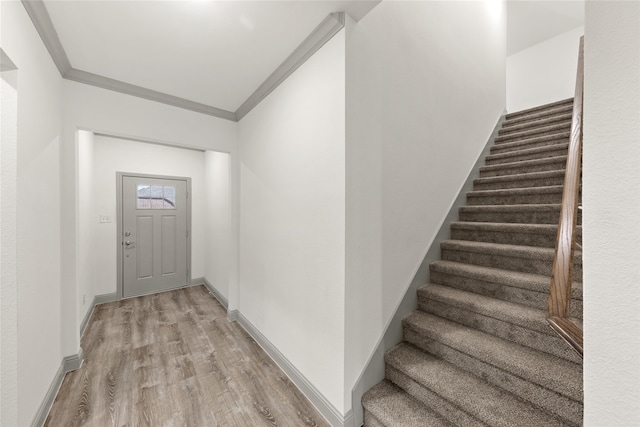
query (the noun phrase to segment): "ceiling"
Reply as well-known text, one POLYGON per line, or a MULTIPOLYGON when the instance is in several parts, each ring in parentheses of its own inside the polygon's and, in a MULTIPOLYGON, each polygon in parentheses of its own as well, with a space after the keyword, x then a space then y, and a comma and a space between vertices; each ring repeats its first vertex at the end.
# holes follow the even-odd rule
POLYGON ((330 13, 344 11, 357 21, 381 1, 223 1, 201 0, 161 1, 62 1, 48 0, 44 2, 52 24, 72 68, 231 112, 236 111, 249 97, 330 13))
POLYGON ((584 0, 576 0, 572 1, 507 1, 507 56, 532 46, 545 40, 580 26, 584 26, 584 14, 585 4, 584 0))
MULTIPOLYGON (((67 78, 101 86, 234 120, 241 118, 240 109, 245 115, 252 96, 258 103, 261 98, 255 96, 272 75, 332 12, 344 11, 358 21, 376 6, 381 0, 319 1, 299 0, 278 1, 270 0, 246 1, 199 0, 145 1, 45 0, 40 15, 46 15, 36 26, 49 23, 50 29, 45 35, 57 34, 60 44, 48 47, 54 56, 66 55, 68 72, 63 65, 60 70, 67 78)), ((507 50, 511 54, 583 24, 584 1, 508 1, 507 50)))

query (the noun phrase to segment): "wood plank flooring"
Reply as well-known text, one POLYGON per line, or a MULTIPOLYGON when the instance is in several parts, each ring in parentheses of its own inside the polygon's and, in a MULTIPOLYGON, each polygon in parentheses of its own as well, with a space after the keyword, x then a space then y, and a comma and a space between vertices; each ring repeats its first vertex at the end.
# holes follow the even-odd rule
POLYGON ((45 424, 50 427, 95 426, 205 427, 222 426, 328 426, 325 420, 241 326, 227 321, 225 309, 208 292, 203 285, 100 305, 96 307, 81 341, 85 359, 81 368, 66 375, 45 424))

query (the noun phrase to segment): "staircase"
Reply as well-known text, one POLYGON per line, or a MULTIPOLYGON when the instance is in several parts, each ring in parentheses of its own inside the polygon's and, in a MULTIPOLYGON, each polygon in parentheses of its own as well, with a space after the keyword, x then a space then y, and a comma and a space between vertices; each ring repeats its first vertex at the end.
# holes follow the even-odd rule
MULTIPOLYGON (((459 221, 451 224, 451 240, 441 243, 441 260, 430 264, 430 282, 418 290, 419 308, 403 320, 404 340, 385 354, 385 379, 363 396, 365 426, 369 427, 386 426, 581 426, 583 413, 582 359, 551 330, 545 317, 571 123, 572 99, 559 102, 508 115, 474 185, 474 191, 467 193, 467 205, 459 210, 459 221)), ((576 250, 574 261, 574 280, 570 313, 581 325, 582 311, 582 254, 576 250)))

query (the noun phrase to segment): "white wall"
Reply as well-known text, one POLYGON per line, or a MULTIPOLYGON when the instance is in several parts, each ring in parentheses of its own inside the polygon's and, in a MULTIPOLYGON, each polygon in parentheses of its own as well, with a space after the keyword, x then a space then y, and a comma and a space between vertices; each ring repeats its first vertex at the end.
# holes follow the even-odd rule
POLYGON ((204 167, 204 152, 190 149, 183 149, 96 135, 94 139, 93 164, 91 194, 94 201, 91 212, 90 221, 94 237, 92 262, 95 270, 94 289, 96 295, 115 293, 117 282, 117 220, 116 173, 120 172, 187 177, 191 178, 192 227, 191 248, 191 278, 204 278, 206 214, 204 167), (109 223, 99 223, 100 215, 109 215, 113 220, 109 223))
POLYGON ((384 1, 375 8, 357 24, 348 23, 346 75, 346 118, 347 122, 346 155, 346 325, 345 408, 351 408, 351 390, 385 330, 451 206, 505 107, 506 24, 500 2, 400 2, 384 1))
MULTIPOLYGON (((17 280, 18 286, 17 303, 18 329, 17 354, 17 420, 6 421, 4 411, 2 425, 29 426, 61 362, 60 336, 61 294, 60 261, 61 238, 60 229, 60 170, 59 166, 61 131, 62 80, 25 11, 20 2, 2 2, 1 40, 2 48, 17 66, 20 87, 18 103, 17 194, 17 280)), ((10 355, 15 349, 8 349, 10 355)))
POLYGON ((0 322, 0 425, 17 425, 17 365, 17 247, 16 230, 17 224, 16 208, 17 202, 17 175, 16 171, 17 157, 17 71, 8 69, 0 72, 0 163, 0 322))
POLYGON ((564 99, 574 97, 579 41, 580 37, 584 34, 584 27, 578 27, 521 51, 507 57, 507 71, 506 75, 507 87, 507 112, 514 112, 564 99))
POLYGON ((209 151, 204 153, 205 159, 205 195, 206 203, 205 240, 205 249, 204 276, 225 298, 229 299, 229 291, 231 248, 232 233, 231 224, 230 161, 229 155, 225 153, 209 151))
POLYGON ((344 117, 345 83, 345 38, 343 30, 336 35, 239 123, 241 201, 240 208, 240 245, 239 310, 309 381, 339 412, 343 414, 344 300, 345 167, 344 162, 345 123, 344 117))
MULTIPOLYGON (((75 138, 78 128, 116 136, 204 150, 216 150, 226 152, 235 158, 237 123, 135 97, 83 84, 64 80, 63 85, 63 130, 64 134, 60 157, 61 163, 62 248, 61 253, 62 283, 62 351, 63 355, 74 354, 79 349, 78 320, 82 317, 77 313, 78 295, 77 259, 79 235, 79 222, 77 215, 79 199, 77 176, 79 168, 78 143, 75 138)), ((237 197, 237 170, 232 167, 232 197, 237 197)), ((95 288, 96 295, 102 293, 106 288, 95 288)), ((235 268, 235 258, 229 262, 235 268)), ((201 277, 205 270, 199 267, 201 277)), ((238 225, 232 221, 232 228, 238 225)), ((233 247, 230 253, 236 253, 233 247)), ((230 301, 231 306, 237 301, 230 301)))
POLYGON ((609 426, 640 426, 640 257, 640 77, 640 2, 588 1, 586 7, 585 36, 585 76, 583 172, 583 213, 584 316, 585 353, 584 364, 585 398, 585 427, 609 426))
POLYGON ((78 236, 77 269, 78 285, 76 291, 77 319, 79 326, 90 308, 95 294, 95 287, 94 280, 103 278, 94 274, 94 247, 103 242, 97 242, 95 234, 94 197, 93 182, 94 168, 94 136, 92 132, 84 131, 78 131, 77 135, 78 141, 78 158, 79 164, 77 180, 78 184, 78 236))

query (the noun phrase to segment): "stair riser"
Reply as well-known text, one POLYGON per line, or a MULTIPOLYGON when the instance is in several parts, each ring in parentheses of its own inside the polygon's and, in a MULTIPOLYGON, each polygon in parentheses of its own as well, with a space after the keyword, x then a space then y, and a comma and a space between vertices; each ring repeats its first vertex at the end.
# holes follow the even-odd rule
POLYGON ((556 239, 556 233, 549 234, 504 231, 482 230, 474 230, 451 228, 451 239, 495 243, 504 244, 521 245, 540 247, 555 247, 556 239))
POLYGON ((530 378, 524 379, 449 347, 438 341, 427 331, 416 331, 412 328, 405 325, 404 330, 404 340, 423 350, 428 352, 466 371, 473 373, 494 385, 502 388, 534 404, 545 408, 550 412, 562 418, 573 425, 581 425, 583 407, 576 399, 581 399, 581 397, 572 398, 541 386, 535 383, 536 378, 530 378))
POLYGON ((529 204, 557 204, 561 203, 562 193, 560 192, 537 194, 526 194, 504 195, 488 196, 475 194, 471 193, 467 195, 467 206, 482 205, 506 205, 529 204))
POLYGON ((481 178, 495 176, 516 175, 526 173, 551 171, 562 170, 566 168, 566 159, 557 159, 559 160, 550 161, 532 165, 522 164, 501 165, 493 167, 481 167, 479 175, 481 178))
POLYGON ((564 174, 558 174, 557 176, 516 180, 499 180, 495 182, 485 182, 482 180, 476 180, 474 183, 474 190, 478 191, 487 190, 493 190, 517 188, 546 187, 545 186, 563 185, 564 181, 564 174))
POLYGON ((527 130, 533 128, 553 125, 562 123, 571 122, 572 118, 571 111, 560 114, 555 114, 533 120, 533 119, 517 121, 505 121, 500 129, 501 135, 516 132, 527 130))
POLYGON ((508 134, 506 135, 498 136, 494 139, 496 144, 512 142, 519 140, 527 139, 535 137, 551 135, 556 133, 570 131, 571 127, 571 123, 566 124, 562 124, 545 127, 535 128, 530 130, 508 134))
POLYGON ((547 150, 539 152, 527 153, 516 155, 514 154, 518 152, 510 152, 514 155, 505 156, 501 154, 498 156, 488 156, 485 161, 486 166, 522 161, 529 160, 533 160, 567 155, 567 148, 564 144, 555 146, 553 150, 547 150))
POLYGON ((423 295, 419 295, 419 309, 473 328, 509 341, 565 359, 575 363, 581 363, 581 358, 566 345, 563 340, 552 332, 545 320, 541 317, 541 321, 536 330, 514 324, 471 311, 463 307, 456 307, 443 302, 431 299, 423 295), (549 334, 541 332, 549 330, 549 334))
POLYGON ((392 382, 404 390, 414 398, 435 410, 437 408, 439 414, 449 421, 458 426, 468 426, 477 425, 481 422, 472 416, 464 412, 464 408, 459 407, 442 397, 434 391, 420 384, 409 377, 399 370, 387 364, 385 366, 385 378, 392 382))
MULTIPOLYGON (((548 298, 548 288, 544 291, 539 291, 511 286, 502 283, 498 283, 480 279, 447 273, 436 269, 431 269, 429 282, 439 284, 501 300, 520 304, 542 310, 546 310, 548 298)), ((570 316, 576 318, 582 319, 582 300, 576 299, 572 299, 570 306, 570 316)))
MULTIPOLYGON (((553 262, 552 257, 545 258, 523 257, 523 258, 500 253, 489 254, 489 253, 472 252, 443 248, 442 251, 442 259, 445 260, 495 268, 501 268, 507 270, 550 276, 553 262)), ((582 265, 574 262, 573 277, 575 281, 582 281, 582 265)))

